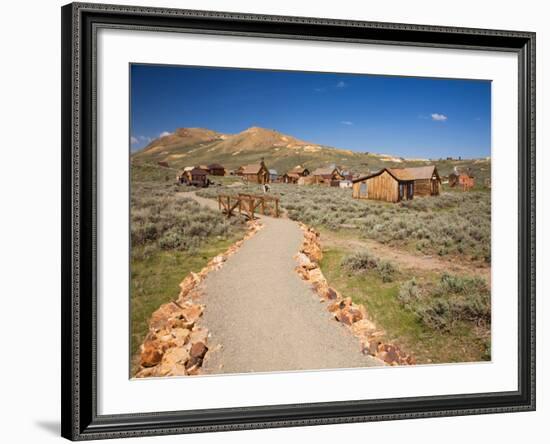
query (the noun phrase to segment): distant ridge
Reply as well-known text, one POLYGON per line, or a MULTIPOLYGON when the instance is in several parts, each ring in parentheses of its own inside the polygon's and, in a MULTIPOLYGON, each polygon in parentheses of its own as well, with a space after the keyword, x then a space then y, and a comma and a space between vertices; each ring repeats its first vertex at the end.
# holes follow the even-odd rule
POLYGON ((455 165, 471 167, 480 174, 488 177, 490 173, 490 159, 462 160, 446 160, 406 159, 388 154, 364 153, 321 145, 301 140, 293 136, 284 134, 275 130, 254 126, 236 134, 226 134, 205 128, 178 128, 174 132, 151 141, 145 148, 132 154, 132 161, 151 163, 164 162, 175 168, 205 164, 218 163, 230 170, 246 164, 256 163, 263 159, 269 167, 283 173, 299 165, 312 169, 334 165, 360 173, 366 173, 385 167, 421 166, 435 163, 443 175, 450 173, 455 165))

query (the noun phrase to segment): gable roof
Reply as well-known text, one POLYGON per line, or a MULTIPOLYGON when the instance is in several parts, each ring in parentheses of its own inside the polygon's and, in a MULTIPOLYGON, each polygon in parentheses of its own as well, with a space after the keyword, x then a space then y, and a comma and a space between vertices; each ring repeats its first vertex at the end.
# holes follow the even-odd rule
POLYGON ((190 172, 191 175, 208 175, 208 172, 202 168, 198 167, 194 167, 190 172))
POLYGON ((257 174, 260 172, 264 165, 260 163, 258 164, 251 164, 242 166, 242 174, 257 174))
POLYGON ((309 171, 308 169, 299 165, 291 169, 288 174, 303 174, 304 171, 309 171))
POLYGON ((335 167, 322 167, 314 170, 311 174, 314 176, 331 176, 335 171, 338 172, 337 168, 335 167))
POLYGON ((435 173, 437 174, 435 165, 430 165, 426 166, 407 168, 389 168, 387 171, 399 180, 412 180, 431 179, 435 173))
POLYGON ((431 179, 435 173, 439 177, 436 169, 434 165, 429 166, 408 168, 384 168, 372 174, 353 179, 352 183, 360 182, 369 178, 377 176, 381 174, 385 171, 398 181, 409 181, 425 179, 431 179))

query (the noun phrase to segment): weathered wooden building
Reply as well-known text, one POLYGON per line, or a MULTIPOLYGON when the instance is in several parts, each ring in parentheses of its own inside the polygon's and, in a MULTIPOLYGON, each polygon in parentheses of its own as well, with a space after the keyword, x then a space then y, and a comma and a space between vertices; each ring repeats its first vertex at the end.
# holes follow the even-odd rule
POLYGON ((410 178, 414 181, 414 195, 419 196, 432 196, 440 194, 441 186, 441 179, 435 166, 436 165, 428 165, 428 166, 408 168, 392 168, 391 170, 393 174, 406 180, 410 178))
POLYGON ((475 186, 475 180, 469 171, 465 170, 463 171, 456 169, 449 175, 449 186, 454 188, 455 187, 461 187, 463 191, 467 191, 475 186))
POLYGON ((227 173, 225 169, 221 164, 217 163, 214 163, 207 166, 209 174, 216 176, 223 176, 227 173))
POLYGON ((208 171, 198 167, 186 167, 177 177, 179 183, 201 187, 205 187, 209 185, 208 175, 208 171))
POLYGON ((188 183, 190 185, 201 187, 205 187, 209 185, 208 175, 208 171, 198 167, 194 167, 188 174, 189 178, 188 183))
POLYGON ((244 165, 238 169, 237 174, 243 177, 247 182, 263 184, 270 182, 270 176, 269 171, 265 164, 263 160, 257 164, 244 165))
POLYGON ((441 181, 434 165, 425 167, 411 168, 385 168, 373 174, 361 177, 353 180, 352 190, 352 197, 359 199, 368 199, 381 200, 391 202, 397 202, 411 199, 415 196, 438 195, 440 191, 441 181))
POLYGON ((324 167, 315 169, 311 174, 314 178, 314 183, 329 186, 338 186, 340 181, 344 180, 344 176, 339 172, 338 168, 334 167, 324 167))
POLYGON ((390 202, 397 202, 403 200, 412 199, 414 195, 414 181, 411 179, 405 180, 393 174, 390 169, 385 168, 375 173, 352 180, 352 197, 358 199, 367 199, 380 200, 390 202))
POLYGON ((286 173, 282 176, 282 182, 287 183, 297 183, 301 177, 306 177, 310 175, 310 171, 306 168, 299 165, 298 165, 286 173))

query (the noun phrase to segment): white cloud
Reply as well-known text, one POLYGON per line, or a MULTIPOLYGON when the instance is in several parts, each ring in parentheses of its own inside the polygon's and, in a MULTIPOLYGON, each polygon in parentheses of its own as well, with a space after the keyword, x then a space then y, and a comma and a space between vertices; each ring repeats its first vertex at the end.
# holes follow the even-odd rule
POLYGON ((350 126, 353 125, 353 122, 349 121, 341 121, 341 124, 350 126))
POLYGON ((431 116, 432 120, 435 121, 445 121, 449 118, 446 115, 437 113, 432 113, 431 116))
POLYGON ((131 136, 130 141, 132 145, 138 144, 139 143, 139 139, 137 137, 131 136))
POLYGON ((338 83, 337 81, 336 87, 339 88, 343 88, 347 86, 347 84, 343 81, 339 81, 338 83))
POLYGON ((159 137, 163 137, 171 135, 173 133, 166 131, 162 131, 164 132, 160 133, 159 137))

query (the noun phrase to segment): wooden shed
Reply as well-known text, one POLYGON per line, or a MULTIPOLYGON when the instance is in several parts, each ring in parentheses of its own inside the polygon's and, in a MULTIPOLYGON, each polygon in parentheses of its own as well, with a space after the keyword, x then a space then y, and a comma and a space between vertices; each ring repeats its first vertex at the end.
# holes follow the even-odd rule
POLYGON ((352 197, 358 199, 367 199, 380 200, 390 202, 398 202, 402 200, 412 199, 414 195, 414 180, 399 178, 392 173, 390 169, 384 168, 376 173, 358 178, 352 181, 352 197))
POLYGON ((265 164, 263 160, 258 164, 252 164, 243 166, 238 170, 237 174, 241 175, 246 181, 253 183, 265 184, 270 182, 270 176, 269 171, 265 164))
POLYGON ((414 195, 419 196, 432 196, 440 194, 441 184, 441 179, 435 166, 436 165, 428 165, 428 166, 408 168, 394 168, 390 169, 393 175, 403 180, 414 180, 414 195))
POLYGON ((352 197, 360 199, 362 198, 367 199, 382 200, 390 202, 396 202, 411 199, 415 196, 437 195, 440 193, 441 181, 435 166, 425 166, 427 167, 405 168, 385 168, 376 173, 358 178, 353 180, 353 190, 352 197))
POLYGON ((194 167, 188 174, 188 184, 191 185, 201 187, 205 187, 209 185, 208 175, 208 171, 198 167, 194 167))
POLYGON ((286 173, 282 176, 282 181, 285 183, 297 183, 301 177, 306 177, 310 175, 310 171, 306 168, 299 165, 298 165, 286 173))
POLYGON ((318 168, 310 174, 315 178, 314 183, 329 186, 338 186, 340 181, 345 179, 336 167, 325 167, 323 168, 318 168))
POLYGON ((220 164, 218 163, 214 163, 207 166, 209 174, 216 176, 224 176, 226 172, 225 168, 220 164))
POLYGON ((475 186, 475 180, 469 171, 461 171, 455 168, 455 170, 449 176, 449 187, 461 187, 463 191, 467 191, 475 186))

